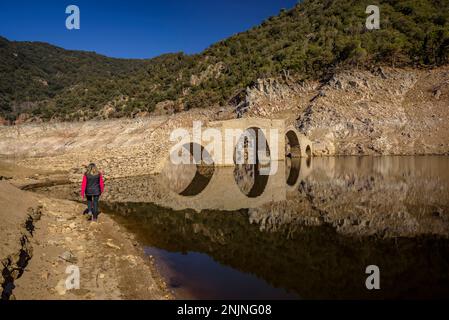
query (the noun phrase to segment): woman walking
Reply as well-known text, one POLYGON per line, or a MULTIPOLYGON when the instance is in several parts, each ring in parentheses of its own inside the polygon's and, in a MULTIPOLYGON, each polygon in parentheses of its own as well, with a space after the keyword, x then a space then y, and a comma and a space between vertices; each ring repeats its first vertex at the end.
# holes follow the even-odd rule
POLYGON ((96 222, 98 218, 98 212, 99 214, 98 205, 99 199, 104 190, 104 183, 102 175, 94 163, 92 163, 87 166, 87 169, 83 177, 81 189, 81 195, 83 199, 86 195, 88 208, 88 213, 91 214, 91 221, 96 222))

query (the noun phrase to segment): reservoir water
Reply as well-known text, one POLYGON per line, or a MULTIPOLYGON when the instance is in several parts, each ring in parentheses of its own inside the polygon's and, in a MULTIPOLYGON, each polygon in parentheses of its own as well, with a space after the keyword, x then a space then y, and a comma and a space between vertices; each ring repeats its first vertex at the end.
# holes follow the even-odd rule
POLYGON ((289 160, 277 164, 277 174, 261 177, 258 166, 241 166, 233 168, 171 168, 159 177, 151 176, 117 180, 110 183, 106 211, 135 234, 146 249, 147 254, 154 256, 171 289, 180 297, 218 299, 311 299, 342 298, 363 299, 392 298, 443 298, 449 296, 449 157, 344 157, 289 160), (380 268, 381 289, 372 291, 366 289, 366 267, 374 264, 380 268))
MULTIPOLYGON (((449 157, 439 156, 407 157, 347 157, 292 159, 271 165, 277 173, 267 176, 261 175, 261 167, 248 165, 231 168, 186 166, 178 168, 168 167, 159 176, 141 176, 107 181, 107 192, 102 198, 102 210, 135 235, 136 239, 145 249, 146 254, 153 256, 159 269, 176 297, 194 299, 376 299, 449 298, 449 157), (368 276, 366 268, 372 265, 378 266, 380 273, 380 290, 368 290, 365 283, 368 276)), ((47 189, 52 193, 62 186, 56 186, 47 189)), ((70 186, 69 195, 79 186, 70 186)))

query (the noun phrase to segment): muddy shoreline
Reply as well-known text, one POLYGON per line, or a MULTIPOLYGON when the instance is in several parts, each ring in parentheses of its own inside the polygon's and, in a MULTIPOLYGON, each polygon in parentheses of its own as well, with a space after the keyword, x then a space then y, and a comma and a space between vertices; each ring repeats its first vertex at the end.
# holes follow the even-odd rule
POLYGON ((93 224, 82 214, 86 206, 79 202, 59 199, 29 191, 37 187, 62 184, 66 181, 63 173, 26 169, 7 162, 2 162, 0 166, 0 176, 4 177, 0 183, 2 194, 0 198, 0 221, 4 229, 0 236, 3 245, 0 254, 2 265, 1 287, 2 299, 33 300, 89 300, 118 299, 174 299, 167 287, 165 281, 159 273, 152 257, 148 258, 133 236, 106 214, 100 215, 99 223, 93 224), (66 282, 74 265, 79 271, 79 289, 67 289, 66 282))

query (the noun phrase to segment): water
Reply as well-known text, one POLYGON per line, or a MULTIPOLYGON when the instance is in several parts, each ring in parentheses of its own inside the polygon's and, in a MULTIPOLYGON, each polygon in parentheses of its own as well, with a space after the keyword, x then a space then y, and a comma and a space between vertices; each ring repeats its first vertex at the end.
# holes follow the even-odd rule
POLYGON ((145 246, 147 254, 155 256, 158 266, 176 296, 184 298, 231 299, 312 299, 449 298, 449 157, 426 156, 422 157, 349 157, 302 159, 276 163, 277 173, 269 177, 259 175, 260 167, 242 166, 234 168, 199 168, 193 167, 169 168, 159 176, 138 177, 109 181, 104 210, 136 235, 138 241, 145 246), (367 265, 376 265, 380 267, 381 290, 369 291, 365 286, 367 265))

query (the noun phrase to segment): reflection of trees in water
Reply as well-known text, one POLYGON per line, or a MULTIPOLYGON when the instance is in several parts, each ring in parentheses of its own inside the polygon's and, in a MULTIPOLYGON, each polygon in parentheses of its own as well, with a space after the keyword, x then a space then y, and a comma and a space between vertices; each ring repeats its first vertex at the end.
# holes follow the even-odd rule
MULTIPOLYGON (((330 177, 315 175, 311 176, 299 186, 299 190, 309 201, 312 207, 318 211, 326 222, 330 224, 339 232, 347 234, 370 235, 376 234, 390 237, 401 236, 415 236, 429 234, 433 234, 449 237, 449 225, 447 215, 449 211, 449 182, 435 177, 420 177, 413 174, 382 175, 375 172, 362 173, 344 170, 330 177)), ((265 208, 268 215, 270 215, 270 208, 265 208)), ((291 202, 291 208, 295 208, 294 202, 291 202)))
POLYGON ((261 232, 258 225, 249 223, 247 210, 232 212, 205 211, 198 213, 189 210, 174 211, 151 204, 114 204, 107 209, 120 213, 115 216, 120 222, 136 233, 141 243, 174 252, 185 252, 192 251, 206 253, 219 262, 245 272, 254 274, 276 287, 281 287, 295 292, 304 298, 352 298, 447 297, 449 293, 449 277, 447 272, 449 265, 449 242, 430 237, 385 239, 374 237, 349 237, 338 234, 335 230, 327 226, 313 227, 299 227, 287 238, 286 230, 281 227, 275 232, 261 232), (381 272, 381 291, 369 292, 364 286, 366 276, 364 272, 366 267, 371 264, 379 265, 381 272))
MULTIPOLYGON (((434 234, 443 237, 449 237, 449 158, 439 157, 345 157, 341 158, 315 158, 312 171, 306 178, 301 180, 296 190, 289 189, 288 200, 284 203, 272 203, 250 210, 252 219, 259 222, 265 230, 276 230, 279 225, 290 225, 299 218, 310 224, 328 223, 340 233, 364 236, 373 235, 380 235, 389 237, 406 236, 410 237, 429 234, 434 234)), ((286 170, 290 176, 293 172, 293 166, 287 159, 286 170)), ((304 163, 301 163, 300 172, 304 169, 304 163)))

